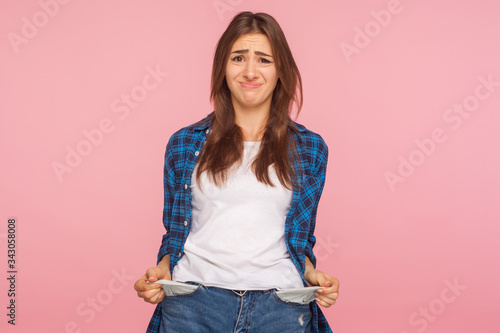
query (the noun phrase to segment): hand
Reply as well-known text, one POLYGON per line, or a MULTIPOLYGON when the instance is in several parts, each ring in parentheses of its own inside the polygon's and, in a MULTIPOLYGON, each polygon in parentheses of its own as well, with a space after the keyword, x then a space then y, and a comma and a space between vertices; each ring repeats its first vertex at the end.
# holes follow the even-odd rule
POLYGON ((319 289, 315 291, 316 299, 317 303, 322 306, 327 308, 333 305, 336 301, 339 295, 339 280, 336 278, 316 269, 308 269, 304 277, 309 286, 315 286, 328 287, 323 289, 319 289))
POLYGON ((161 279, 171 280, 170 270, 169 272, 168 266, 160 266, 152 267, 147 270, 145 275, 135 282, 134 288, 137 292, 138 296, 144 299, 144 301, 152 304, 156 304, 162 301, 165 296, 165 293, 163 289, 161 284, 147 284, 146 281, 148 281, 151 283, 155 282, 161 279))

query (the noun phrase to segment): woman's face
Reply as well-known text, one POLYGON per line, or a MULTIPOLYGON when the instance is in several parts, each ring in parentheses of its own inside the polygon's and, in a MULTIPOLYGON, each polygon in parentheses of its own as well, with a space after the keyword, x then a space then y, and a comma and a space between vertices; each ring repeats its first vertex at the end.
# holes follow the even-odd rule
POLYGON ((276 67, 274 61, 271 45, 266 35, 253 33, 240 36, 233 44, 226 68, 226 80, 231 93, 233 105, 236 109, 243 109, 265 107, 270 108, 272 95, 278 79, 276 67))

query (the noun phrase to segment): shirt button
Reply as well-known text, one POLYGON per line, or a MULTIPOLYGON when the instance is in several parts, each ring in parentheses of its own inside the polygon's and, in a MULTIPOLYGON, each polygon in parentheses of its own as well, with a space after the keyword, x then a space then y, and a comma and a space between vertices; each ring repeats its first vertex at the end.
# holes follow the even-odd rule
POLYGON ((187 226, 188 224, 188 222, 186 221, 184 221, 184 226, 187 226))
POLYGON ((182 255, 180 251, 178 254, 178 257, 182 257, 180 256, 182 255))
POLYGON ((209 129, 207 129, 206 132, 207 135, 209 133, 209 129))
POLYGON ((196 151, 195 154, 195 156, 198 156, 199 155, 199 151, 196 151))
POLYGON ((188 187, 187 183, 186 185, 185 183, 185 189, 189 188, 188 187))

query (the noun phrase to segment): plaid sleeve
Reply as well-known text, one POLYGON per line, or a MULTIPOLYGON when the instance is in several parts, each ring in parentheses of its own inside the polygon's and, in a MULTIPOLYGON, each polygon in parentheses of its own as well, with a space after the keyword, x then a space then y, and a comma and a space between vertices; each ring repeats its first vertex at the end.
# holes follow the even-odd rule
MULTIPOLYGON (((163 224, 166 231, 162 238, 161 245, 157 257, 157 264, 167 254, 169 254, 168 247, 168 243, 170 235, 170 230, 169 226, 173 212, 175 181, 175 158, 173 141, 173 135, 167 144, 165 153, 163 178, 164 190, 163 224)), ((147 329, 146 333, 155 333, 159 332, 159 328, 161 321, 161 302, 156 307, 147 329)))
MULTIPOLYGON (((310 259, 312 264, 316 267, 316 258, 313 252, 313 248, 316 242, 314 234, 318 205, 325 185, 326 173, 328 158, 328 148, 325 142, 320 136, 316 134, 311 139, 306 141, 306 146, 308 146, 307 152, 310 158, 309 161, 315 161, 310 164, 311 170, 311 174, 317 183, 314 204, 311 208, 310 213, 310 221, 308 237, 305 249, 305 253, 310 259)), ((313 315, 313 332, 332 333, 332 330, 326 318, 317 303, 313 301, 312 305, 313 315)))
POLYGON ((164 200, 163 215, 162 220, 166 231, 162 238, 161 246, 160 247, 157 258, 157 264, 168 252, 168 242, 170 230, 169 231, 169 226, 173 209, 173 205, 175 184, 175 159, 174 157, 172 139, 170 139, 167 145, 165 155, 164 172, 163 176, 164 190, 164 200))
MULTIPOLYGON (((177 254, 182 248, 185 238, 185 231, 184 218, 185 210, 184 206, 189 206, 190 197, 187 191, 181 191, 189 184, 183 184, 183 174, 187 172, 190 176, 194 167, 196 154, 187 154, 197 149, 201 149, 205 136, 202 134, 209 131, 206 121, 210 117, 208 116, 201 121, 183 128, 174 133, 171 137, 166 147, 164 169, 164 193, 163 224, 166 231, 162 238, 162 242, 157 257, 157 262, 161 261, 164 256, 171 253, 177 254), (201 130, 207 130, 203 132, 201 130)), ((158 303, 156 307, 147 329, 147 333, 157 333, 161 324, 162 303, 158 303)), ((171 256, 170 265, 171 272, 179 256, 171 256)))
MULTIPOLYGON (((295 243, 293 238, 291 244, 299 245, 303 244, 303 252, 310 260, 312 264, 316 267, 316 258, 313 252, 316 240, 314 235, 318 205, 322 194, 325 183, 327 163, 328 159, 328 148, 325 142, 320 135, 304 129, 302 132, 303 136, 302 147, 301 151, 303 155, 302 164, 305 174, 304 182, 305 187, 301 192, 300 200, 296 216, 302 226, 308 226, 304 229, 296 228, 296 232, 300 231, 300 235, 304 234, 302 242, 295 243)), ((311 332, 318 333, 331 333, 332 331, 324 315, 316 302, 312 302, 312 325, 311 332)))
POLYGON ((315 187, 315 196, 314 203, 310 210, 309 231, 306 244, 305 253, 309 258, 312 264, 316 267, 316 258, 313 252, 313 248, 316 242, 314 234, 318 206, 325 183, 328 157, 328 148, 324 140, 319 135, 314 135, 305 145, 310 147, 307 152, 314 158, 311 159, 315 162, 311 165, 312 169, 311 172, 317 184, 315 187))

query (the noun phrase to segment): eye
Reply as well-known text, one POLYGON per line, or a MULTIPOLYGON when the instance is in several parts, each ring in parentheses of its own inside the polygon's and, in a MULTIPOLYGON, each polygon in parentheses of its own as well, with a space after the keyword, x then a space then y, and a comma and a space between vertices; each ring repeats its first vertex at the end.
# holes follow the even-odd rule
POLYGON ((270 61, 269 60, 265 58, 261 58, 261 60, 260 58, 261 62, 268 64, 269 64, 272 62, 270 61))
POLYGON ((236 56, 230 60, 234 61, 239 62, 243 61, 243 58, 240 56, 236 56))

